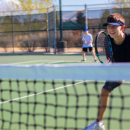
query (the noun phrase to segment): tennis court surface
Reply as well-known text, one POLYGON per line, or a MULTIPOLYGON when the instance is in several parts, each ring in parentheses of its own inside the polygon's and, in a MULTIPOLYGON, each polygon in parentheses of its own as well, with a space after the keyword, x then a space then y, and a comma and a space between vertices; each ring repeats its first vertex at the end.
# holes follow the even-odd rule
POLYGON ((88 58, 87 62, 79 62, 83 59, 81 55, 57 55, 29 56, 23 55, 21 56, 1 56, 0 59, 0 125, 0 129, 3 130, 53 130, 55 129, 60 130, 80 130, 91 123, 96 120, 99 98, 102 86, 106 80, 125 80, 125 82, 111 93, 109 101, 109 107, 108 107, 104 117, 104 122, 106 130, 129 130, 130 126, 130 103, 129 105, 130 97, 130 84, 129 80, 130 74, 130 64, 102 65, 98 62, 94 63, 92 56, 85 57, 88 58))

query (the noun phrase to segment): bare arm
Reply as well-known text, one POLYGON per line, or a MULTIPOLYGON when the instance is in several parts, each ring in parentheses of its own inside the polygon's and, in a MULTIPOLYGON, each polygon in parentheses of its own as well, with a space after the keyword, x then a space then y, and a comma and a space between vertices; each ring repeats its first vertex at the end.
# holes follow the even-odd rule
POLYGON ((93 40, 90 40, 88 43, 88 44, 93 42, 93 40))
POLYGON ((93 42, 93 40, 91 40, 88 42, 87 43, 85 39, 84 43, 85 41, 85 44, 89 44, 93 42))

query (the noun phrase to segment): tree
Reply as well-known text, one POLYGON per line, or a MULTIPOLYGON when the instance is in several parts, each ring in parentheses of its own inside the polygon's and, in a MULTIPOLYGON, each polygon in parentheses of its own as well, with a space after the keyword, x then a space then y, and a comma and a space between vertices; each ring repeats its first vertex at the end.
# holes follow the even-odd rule
MULTIPOLYGON (((1 32, 7 32, 12 31, 12 20, 10 16, 6 16, 5 18, 4 16, 2 23, 1 22, 2 25, 1 32)), ((7 35, 9 34, 4 34, 7 35)))
POLYGON ((45 37, 41 37, 37 32, 37 35, 35 34, 30 35, 27 39, 23 39, 20 44, 21 49, 24 50, 25 50, 29 52, 33 52, 37 47, 43 47, 47 53, 48 49, 48 45, 47 38, 45 37))
MULTIPOLYGON (((37 13, 42 12, 40 13, 47 12, 47 8, 46 10, 47 6, 53 5, 52 4, 52 0, 2 0, 0 3, 0 12, 10 11, 23 10, 29 10, 40 9, 36 11, 39 12, 37 13)), ((9 15, 9 14, 10 13, 6 14, 9 15)))
POLYGON ((102 25, 107 22, 107 16, 111 15, 110 14, 110 10, 107 10, 107 9, 103 11, 101 19, 101 25, 102 25))
POLYGON ((47 12, 46 8, 48 8, 46 7, 52 5, 52 0, 18 0, 21 2, 22 10, 28 10, 37 9, 41 9, 37 11, 42 13, 44 12, 47 12))
POLYGON ((114 3, 114 8, 129 8, 130 6, 130 0, 107 0, 108 2, 113 3, 114 3))
POLYGON ((129 27, 130 25, 130 17, 129 19, 130 13, 130 0, 108 0, 108 2, 113 2, 114 4, 112 5, 115 5, 111 8, 113 8, 113 12, 111 13, 119 13, 123 15, 125 19, 126 22, 125 23, 126 27, 129 27))
POLYGON ((81 26, 85 26, 85 17, 83 13, 81 12, 79 13, 78 13, 76 18, 78 19, 76 20, 78 24, 83 25, 81 26))

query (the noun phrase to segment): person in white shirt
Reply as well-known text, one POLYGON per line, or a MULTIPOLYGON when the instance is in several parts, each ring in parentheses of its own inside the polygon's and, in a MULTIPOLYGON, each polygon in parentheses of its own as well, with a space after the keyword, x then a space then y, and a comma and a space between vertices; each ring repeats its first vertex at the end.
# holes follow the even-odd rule
POLYGON ((82 52, 83 60, 81 61, 86 61, 85 54, 87 51, 88 53, 88 48, 90 53, 91 51, 94 58, 94 61, 96 61, 96 58, 95 53, 93 49, 93 44, 92 46, 93 39, 92 35, 88 32, 89 30, 88 29, 84 29, 83 35, 82 38, 83 44, 82 48, 82 52))

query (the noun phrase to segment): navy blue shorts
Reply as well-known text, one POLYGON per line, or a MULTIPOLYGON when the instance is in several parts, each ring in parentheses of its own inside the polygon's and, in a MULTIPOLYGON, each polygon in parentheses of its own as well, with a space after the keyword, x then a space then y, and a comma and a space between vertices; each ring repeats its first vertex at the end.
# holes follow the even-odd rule
POLYGON ((102 87, 105 89, 109 91, 113 91, 116 87, 120 86, 122 83, 117 81, 106 81, 104 86, 102 87))

